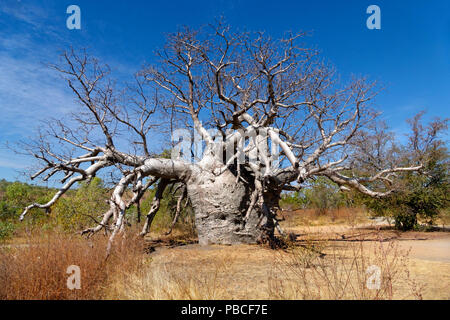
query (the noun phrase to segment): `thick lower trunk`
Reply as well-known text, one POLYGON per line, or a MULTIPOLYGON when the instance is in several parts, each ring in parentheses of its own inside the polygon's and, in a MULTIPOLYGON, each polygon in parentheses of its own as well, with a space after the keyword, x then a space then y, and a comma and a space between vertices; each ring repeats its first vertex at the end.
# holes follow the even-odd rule
MULTIPOLYGON (((270 201, 266 203, 262 206, 260 201, 256 201, 252 207, 251 200, 255 187, 252 182, 246 183, 237 180, 235 175, 229 171, 227 171, 218 176, 202 172, 202 174, 196 176, 187 184, 188 190, 188 195, 192 203, 195 214, 195 221, 198 232, 199 243, 204 245, 209 244, 224 244, 257 243, 272 239, 274 232, 274 222, 272 216, 271 205, 270 201), (252 209, 249 210, 250 205, 252 209)), ((278 200, 278 197, 269 197, 274 199, 278 200)))

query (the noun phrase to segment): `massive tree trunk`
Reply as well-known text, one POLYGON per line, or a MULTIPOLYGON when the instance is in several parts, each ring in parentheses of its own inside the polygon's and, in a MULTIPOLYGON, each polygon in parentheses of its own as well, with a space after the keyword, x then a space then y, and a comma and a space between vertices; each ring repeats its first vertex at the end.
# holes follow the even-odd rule
POLYGON ((246 172, 240 173, 246 177, 241 178, 231 170, 227 170, 219 175, 206 171, 193 175, 187 184, 188 195, 191 201, 195 214, 195 220, 200 244, 226 244, 255 243, 271 241, 274 235, 274 214, 278 204, 279 194, 275 190, 259 199, 255 188, 254 178, 246 172))

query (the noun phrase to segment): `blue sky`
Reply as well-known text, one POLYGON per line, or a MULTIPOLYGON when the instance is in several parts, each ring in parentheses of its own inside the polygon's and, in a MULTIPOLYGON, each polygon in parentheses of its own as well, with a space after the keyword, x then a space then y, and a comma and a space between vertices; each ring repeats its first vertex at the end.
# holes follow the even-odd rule
POLYGON ((449 117, 450 89, 450 1, 354 0, 339 1, 309 0, 246 1, 242 0, 196 1, 116 1, 46 0, 42 1, 20 0, 0 0, 0 178, 13 180, 20 177, 17 171, 27 166, 30 158, 19 157, 4 147, 6 142, 11 143, 32 136, 40 121, 47 116, 60 117, 78 108, 72 95, 59 76, 44 65, 56 62, 59 53, 71 46, 78 48, 87 48, 89 52, 111 66, 119 78, 124 79, 131 76, 143 63, 152 61, 154 50, 163 45, 165 33, 176 31, 178 26, 187 25, 195 27, 213 22, 216 17, 223 16, 230 25, 241 30, 256 31, 263 30, 275 37, 279 36, 285 31, 311 31, 313 36, 308 39, 309 44, 320 49, 323 56, 330 60, 344 77, 354 74, 367 76, 380 81, 386 88, 376 100, 376 105, 397 135, 401 136, 408 130, 404 120, 425 108, 428 117, 449 117), (66 7, 76 3, 81 9, 81 30, 66 29, 66 7), (366 26, 366 8, 373 3, 381 8, 381 30, 369 30, 366 26))

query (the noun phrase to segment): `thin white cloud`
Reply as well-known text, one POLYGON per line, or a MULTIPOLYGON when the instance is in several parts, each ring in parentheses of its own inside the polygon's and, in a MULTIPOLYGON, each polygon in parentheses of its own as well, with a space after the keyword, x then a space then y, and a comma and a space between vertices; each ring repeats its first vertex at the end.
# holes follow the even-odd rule
POLYGON ((29 24, 35 27, 40 27, 42 23, 48 16, 48 10, 45 10, 43 6, 37 6, 29 2, 24 2, 16 0, 5 0, 0 3, 0 12, 8 15, 12 17, 16 20, 24 22, 29 24))
POLYGON ((15 57, 10 54, 0 53, 0 123, 3 132, 7 131, 11 134, 16 133, 23 133, 23 131, 37 126, 37 121, 48 116, 60 116, 72 108, 74 104, 73 96, 55 72, 46 67, 38 60, 32 57, 15 57))
POLYGON ((10 157, 6 158, 0 157, 0 167, 8 168, 13 169, 23 169, 27 168, 28 165, 15 159, 11 159, 10 157))

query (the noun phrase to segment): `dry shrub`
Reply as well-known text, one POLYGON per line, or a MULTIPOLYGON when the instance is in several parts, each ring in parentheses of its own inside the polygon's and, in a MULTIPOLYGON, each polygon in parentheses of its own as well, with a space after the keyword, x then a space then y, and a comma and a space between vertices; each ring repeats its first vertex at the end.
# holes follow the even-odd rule
POLYGON ((273 299, 330 299, 334 300, 347 299, 355 299, 359 300, 413 298, 421 299, 422 288, 410 278, 408 267, 408 251, 402 251, 395 242, 367 241, 362 237, 355 241, 331 242, 320 241, 316 242, 307 241, 304 245, 290 248, 288 255, 280 253, 276 260, 269 281, 269 296, 273 299), (375 289, 369 284, 376 269, 381 270, 379 289, 375 289), (399 287, 405 284, 409 287, 407 289, 399 287))
POLYGON ((81 237, 58 233, 50 233, 43 235, 30 235, 23 244, 12 244, 0 248, 0 299, 97 299, 102 297, 103 290, 111 275, 129 269, 133 266, 137 266, 137 259, 142 256, 142 247, 137 239, 127 238, 117 239, 116 244, 110 257, 106 260, 106 238, 100 236, 87 240, 81 237), (80 266, 81 276, 81 289, 70 290, 67 286, 67 280, 70 274, 65 273, 70 265, 80 266))
POLYGON ((293 211, 282 211, 281 214, 286 220, 282 223, 286 227, 309 226, 316 226, 332 224, 347 224, 352 226, 361 223, 368 222, 368 217, 364 210, 359 208, 341 207, 343 208, 329 209, 325 209, 321 211, 316 209, 304 209, 293 211))

